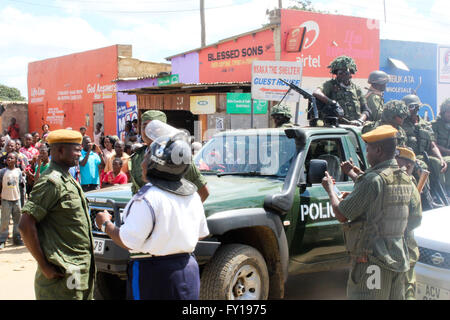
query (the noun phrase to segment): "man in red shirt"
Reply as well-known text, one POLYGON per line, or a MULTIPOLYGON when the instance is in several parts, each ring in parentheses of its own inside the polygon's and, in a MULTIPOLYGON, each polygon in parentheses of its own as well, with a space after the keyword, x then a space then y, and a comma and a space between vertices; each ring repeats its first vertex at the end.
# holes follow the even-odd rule
POLYGON ((33 138, 31 134, 30 133, 26 133, 24 136, 24 146, 19 149, 19 153, 20 152, 26 156, 30 163, 34 156, 35 157, 39 156, 39 151, 37 148, 33 147, 33 138))
POLYGON ((11 118, 10 126, 8 128, 8 133, 12 140, 13 139, 19 139, 20 137, 19 131, 20 131, 19 125, 16 123, 16 119, 14 118, 15 117, 11 118))
POLYGON ((113 170, 108 172, 107 173, 104 177, 102 181, 102 188, 112 186, 118 184, 125 184, 128 182, 127 175, 121 170, 123 163, 122 159, 120 158, 115 158, 112 163, 113 170))

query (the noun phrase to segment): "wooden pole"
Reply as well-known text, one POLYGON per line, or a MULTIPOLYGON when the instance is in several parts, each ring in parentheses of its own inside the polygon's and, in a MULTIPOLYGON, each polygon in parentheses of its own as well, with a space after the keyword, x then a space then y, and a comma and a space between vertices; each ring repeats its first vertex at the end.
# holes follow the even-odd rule
POLYGON ((201 26, 201 47, 203 47, 206 45, 205 41, 205 22, 204 5, 204 0, 200 0, 200 8, 201 26))

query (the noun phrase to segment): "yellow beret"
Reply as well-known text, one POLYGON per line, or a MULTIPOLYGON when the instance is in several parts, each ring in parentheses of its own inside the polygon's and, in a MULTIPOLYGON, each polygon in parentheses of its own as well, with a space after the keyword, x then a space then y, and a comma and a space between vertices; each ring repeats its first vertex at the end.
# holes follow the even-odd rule
POLYGON ((372 143, 381 141, 386 139, 395 138, 398 131, 397 129, 390 125, 382 125, 369 132, 364 134, 361 136, 363 140, 367 143, 372 143))
POLYGON ((47 137, 47 142, 50 144, 62 143, 73 144, 81 144, 83 138, 80 132, 72 130, 64 129, 58 129, 60 130, 55 130, 50 132, 47 137))
POLYGON ((412 149, 404 147, 397 147, 396 156, 402 158, 415 162, 416 161, 416 157, 414 152, 412 149))

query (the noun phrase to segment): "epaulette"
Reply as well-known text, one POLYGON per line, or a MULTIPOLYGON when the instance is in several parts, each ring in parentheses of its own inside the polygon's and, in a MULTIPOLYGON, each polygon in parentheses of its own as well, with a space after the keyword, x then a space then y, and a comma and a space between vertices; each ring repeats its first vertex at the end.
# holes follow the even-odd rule
POLYGON ((139 201, 143 200, 144 197, 146 193, 153 185, 150 183, 148 183, 139 189, 139 190, 134 197, 135 197, 135 200, 139 201))
POLYGON ((57 184, 58 184, 62 176, 62 174, 60 172, 56 171, 52 171, 49 175, 49 176, 48 180, 56 185, 57 184))

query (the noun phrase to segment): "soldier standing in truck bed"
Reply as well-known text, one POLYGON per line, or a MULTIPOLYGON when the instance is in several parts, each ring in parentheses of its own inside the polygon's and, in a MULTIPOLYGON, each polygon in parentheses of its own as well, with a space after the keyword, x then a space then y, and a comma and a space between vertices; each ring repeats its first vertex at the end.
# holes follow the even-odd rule
POLYGON ((357 67, 353 59, 346 56, 339 56, 331 62, 331 63, 328 67, 331 73, 336 76, 335 78, 327 81, 320 87, 315 90, 313 94, 317 99, 326 104, 334 106, 340 105, 344 111, 344 117, 339 119, 340 123, 361 126, 370 117, 370 112, 365 98, 360 87, 355 84, 351 81, 352 75, 356 73, 357 67))
POLYGON ((383 110, 384 102, 383 94, 386 88, 386 85, 389 80, 389 76, 384 72, 380 70, 376 70, 369 74, 368 82, 370 85, 367 92, 365 97, 367 101, 367 105, 370 110, 370 116, 368 120, 373 121, 377 121, 381 119, 381 115, 383 110))
MULTIPOLYGON (((432 122, 432 128, 436 138, 436 143, 445 161, 449 164, 450 162, 450 98, 448 98, 440 105, 440 112, 438 118, 432 122)), ((445 181, 445 185, 447 197, 450 197, 450 169, 447 168, 447 175, 445 181)))

